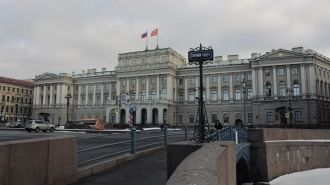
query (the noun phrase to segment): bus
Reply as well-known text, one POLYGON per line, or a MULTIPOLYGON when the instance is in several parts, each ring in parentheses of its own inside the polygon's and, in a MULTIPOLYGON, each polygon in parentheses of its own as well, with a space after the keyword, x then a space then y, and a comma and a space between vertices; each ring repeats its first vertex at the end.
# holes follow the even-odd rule
POLYGON ((91 129, 104 130, 104 122, 101 120, 97 118, 85 118, 87 119, 82 119, 78 120, 78 122, 82 122, 83 123, 83 127, 86 128, 91 129))

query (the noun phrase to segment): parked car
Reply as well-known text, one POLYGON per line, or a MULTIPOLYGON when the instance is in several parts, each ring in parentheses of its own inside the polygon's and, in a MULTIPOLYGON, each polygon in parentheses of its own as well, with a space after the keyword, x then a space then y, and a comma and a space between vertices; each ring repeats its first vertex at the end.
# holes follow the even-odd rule
POLYGON ((78 120, 78 122, 82 122, 84 124, 80 126, 82 127, 81 128, 91 129, 104 130, 104 122, 101 120, 97 118, 89 118, 85 119, 82 119, 78 120))
POLYGON ((39 120, 29 120, 25 125, 25 131, 26 129, 29 133, 30 132, 33 130, 33 131, 38 132, 41 130, 44 132, 46 132, 48 129, 51 133, 52 132, 55 130, 55 125, 45 122, 47 121, 39 120))

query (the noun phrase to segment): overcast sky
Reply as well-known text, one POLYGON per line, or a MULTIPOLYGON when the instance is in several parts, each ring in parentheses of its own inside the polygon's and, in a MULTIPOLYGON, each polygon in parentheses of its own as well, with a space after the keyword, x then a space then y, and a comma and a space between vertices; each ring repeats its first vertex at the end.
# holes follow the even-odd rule
MULTIPOLYGON (((33 78, 46 72, 58 74, 75 72, 79 74, 84 70, 95 68, 99 71, 104 67, 113 71, 118 62, 117 58, 119 53, 131 52, 145 50, 146 40, 141 38, 141 34, 148 29, 149 36, 152 30, 159 28, 159 47, 164 48, 170 47, 187 58, 187 53, 190 48, 195 48, 201 43, 205 46, 212 46, 216 56, 222 56, 226 59, 228 55, 238 54, 240 58, 249 58, 252 53, 264 53, 273 49, 291 49, 302 45, 306 49, 312 49, 330 58, 330 0, 268 0, 243 0, 239 1, 231 0, 90 0, 0 0, 0 76, 21 79, 33 78)), ((155 49, 157 37, 149 37, 148 42, 149 49, 155 49)))

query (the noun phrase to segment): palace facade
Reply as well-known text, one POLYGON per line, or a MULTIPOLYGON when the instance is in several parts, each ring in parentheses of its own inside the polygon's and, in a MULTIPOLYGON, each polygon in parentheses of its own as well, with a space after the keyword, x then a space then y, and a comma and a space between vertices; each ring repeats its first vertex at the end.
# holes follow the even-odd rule
MULTIPOLYGON (((62 73, 58 74, 46 73, 35 77, 33 118, 37 119, 44 119, 56 124, 63 124, 68 120, 76 120, 93 117, 103 119, 108 123, 119 126, 128 126, 130 106, 134 109, 133 124, 138 125, 150 126, 164 123, 178 126, 195 125, 197 117, 199 89, 199 68, 195 65, 189 65, 184 57, 170 48, 123 53, 118 55, 118 65, 114 71, 108 71, 104 67, 100 73, 93 69, 84 71, 80 74, 73 74, 62 73)), ((212 125, 217 118, 225 125, 233 125, 236 119, 242 119, 245 125, 250 123, 255 126, 278 127, 282 124, 286 126, 316 128, 314 127, 325 128, 330 126, 330 113, 329 109, 330 99, 330 59, 310 49, 305 49, 298 47, 291 50, 279 49, 273 50, 264 54, 252 53, 251 58, 240 59, 238 55, 228 55, 226 60, 220 56, 214 58, 214 62, 203 66, 203 94, 208 122, 212 125), (245 86, 241 85, 244 79, 245 86)))

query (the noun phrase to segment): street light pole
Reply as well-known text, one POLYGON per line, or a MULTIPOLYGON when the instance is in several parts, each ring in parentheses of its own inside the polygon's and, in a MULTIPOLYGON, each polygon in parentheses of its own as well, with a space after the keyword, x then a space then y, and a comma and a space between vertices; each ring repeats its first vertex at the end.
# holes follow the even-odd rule
POLYGON ((243 128, 245 123, 246 125, 246 114, 245 105, 246 101, 245 103, 246 99, 246 82, 244 78, 243 77, 243 81, 241 83, 243 90, 242 89, 243 93, 243 101, 244 107, 243 112, 244 116, 243 114, 244 117, 243 128))
POLYGON ((67 121, 65 122, 68 122, 68 118, 69 116, 68 112, 69 106, 69 99, 73 97, 69 94, 65 97, 67 100, 67 121))
POLYGON ((286 92, 288 93, 289 97, 289 110, 290 124, 290 128, 292 128, 292 115, 291 100, 291 93, 294 91, 290 88, 287 88, 286 92))

